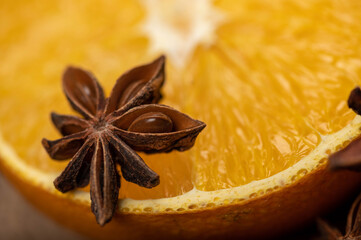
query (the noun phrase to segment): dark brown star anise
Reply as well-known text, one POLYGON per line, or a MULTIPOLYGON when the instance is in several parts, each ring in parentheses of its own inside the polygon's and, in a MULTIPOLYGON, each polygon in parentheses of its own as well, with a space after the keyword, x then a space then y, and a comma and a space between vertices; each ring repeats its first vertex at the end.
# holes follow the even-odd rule
MULTIPOLYGON (((357 171, 361 171, 361 136, 353 141, 343 149, 329 156, 329 167, 331 170, 346 169, 357 171)), ((361 88, 357 87, 351 91, 348 101, 348 105, 356 114, 361 115, 361 88)))
POLYGON ((346 231, 345 235, 343 236, 339 230, 330 226, 325 222, 322 220, 318 220, 318 224, 324 239, 331 240, 361 240, 361 210, 360 206, 361 202, 361 193, 354 202, 349 212, 347 220, 346 231))
POLYGON ((120 185, 120 177, 115 164, 119 164, 124 179, 137 184, 142 187, 151 188, 159 184, 159 176, 149 168, 135 150, 149 153, 158 152, 168 152, 175 149, 181 151, 187 150, 193 146, 197 136, 206 125, 202 122, 194 119, 168 106, 157 104, 161 97, 160 91, 165 79, 164 69, 165 57, 161 56, 152 63, 134 68, 123 74, 117 81, 111 93, 110 97, 106 99, 100 85, 91 73, 75 67, 68 67, 63 76, 63 87, 65 94, 73 109, 81 114, 84 119, 75 116, 63 115, 52 113, 51 118, 56 127, 64 137, 54 141, 43 139, 42 144, 52 159, 59 160, 72 159, 60 176, 55 179, 54 184, 57 189, 64 193, 78 187, 84 187, 90 184, 91 207, 97 221, 101 226, 110 221, 115 211, 120 185))
MULTIPOLYGON (((344 237, 339 230, 331 227, 325 222, 321 220, 317 221, 325 239, 332 240, 354 240, 361 239, 361 193, 354 202, 349 212, 347 220, 346 231, 344 237)), ((356 171, 361 171, 361 139, 360 137, 354 140, 343 149, 329 156, 328 166, 330 170, 339 170, 346 169, 356 171)), ((348 99, 348 105, 356 114, 361 115, 361 89, 358 87, 352 90, 348 99)))

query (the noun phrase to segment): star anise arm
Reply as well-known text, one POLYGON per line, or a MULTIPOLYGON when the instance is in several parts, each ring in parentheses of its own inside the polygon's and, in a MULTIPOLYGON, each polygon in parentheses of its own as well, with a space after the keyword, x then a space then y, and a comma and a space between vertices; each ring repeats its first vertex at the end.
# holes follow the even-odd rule
POLYGON ((64 136, 69 135, 83 131, 90 126, 88 122, 85 120, 75 116, 57 114, 57 113, 52 112, 51 114, 51 118, 53 123, 60 133, 64 136))
POLYGON ((165 57, 162 56, 148 64, 136 67, 130 70, 119 77, 113 89, 109 98, 109 101, 106 107, 106 115, 114 112, 115 115, 120 115, 131 108, 146 103, 154 103, 158 102, 161 96, 160 89, 164 82, 165 76, 164 70, 165 66, 165 57))
POLYGON ((115 163, 114 163, 110 153, 108 144, 104 138, 99 137, 96 143, 95 149, 92 160, 90 172, 90 184, 91 206, 92 210, 96 217, 97 222, 102 226, 111 220, 116 208, 118 199, 118 195, 120 186, 119 176, 116 170, 115 163))
POLYGON ((121 167, 121 171, 124 179, 128 181, 136 184, 143 187, 150 188, 157 186, 159 183, 159 175, 149 168, 140 156, 119 138, 115 135, 109 133, 109 141, 117 152, 119 154, 115 154, 115 158, 121 167))
POLYGON ((346 236, 344 237, 348 237, 354 239, 357 237, 361 237, 361 193, 354 202, 349 212, 347 220, 346 231, 346 236))
POLYGON ((64 193, 69 191, 77 187, 85 187, 88 183, 88 177, 86 177, 89 173, 89 169, 90 163, 89 159, 91 159, 92 153, 91 148, 93 148, 94 142, 92 139, 88 139, 74 156, 62 173, 54 181, 54 186, 60 191, 64 193))
POLYGON ((320 219, 318 219, 317 222, 317 224, 321 232, 323 238, 321 239, 330 240, 339 240, 343 238, 343 237, 339 230, 335 228, 333 228, 327 224, 327 223, 320 219))
POLYGON ((73 157, 78 151, 84 143, 86 138, 88 134, 87 131, 82 131, 84 132, 81 132, 66 136, 60 139, 52 141, 46 139, 42 139, 42 144, 45 149, 51 158, 57 160, 65 160, 73 157))
POLYGON ((105 104, 105 100, 103 90, 100 85, 96 79, 91 73, 86 71, 79 68, 72 67, 68 67, 65 71, 63 75, 63 89, 65 94, 73 109, 77 111, 87 119, 89 119, 97 115, 103 109, 105 104))
POLYGON ((348 105, 353 111, 359 115, 361 115, 361 91, 360 87, 357 87, 352 90, 348 99, 348 105))
POLYGON ((141 105, 130 110, 117 119, 116 117, 112 123, 115 127, 116 134, 124 141, 135 150, 147 152, 168 152, 175 149, 176 150, 183 151, 188 149, 194 145, 197 136, 206 126, 203 122, 193 119, 186 115, 168 106, 157 104, 150 104, 146 105, 141 105))

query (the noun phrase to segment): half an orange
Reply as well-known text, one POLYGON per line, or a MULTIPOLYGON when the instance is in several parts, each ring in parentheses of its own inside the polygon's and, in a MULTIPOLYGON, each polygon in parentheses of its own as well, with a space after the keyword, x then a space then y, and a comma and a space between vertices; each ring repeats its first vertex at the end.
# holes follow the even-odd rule
POLYGON ((361 2, 348 0, 344 1, 322 0, 307 1, 285 0, 208 1, 204 0, 190 2, 179 0, 108 1, 47 1, 30 0, 25 2, 13 1, 0 3, 0 49, 2 62, 0 66, 0 169, 29 200, 57 221, 87 235, 103 239, 181 238, 242 237, 246 238, 272 236, 285 232, 309 221, 338 204, 360 185, 361 175, 349 172, 331 173, 326 170, 328 155, 342 148, 360 135, 361 119, 348 109, 346 102, 349 92, 360 83, 361 69, 361 32, 358 24, 361 14, 361 2), (162 53, 168 57, 167 75, 162 102, 206 123, 207 127, 200 135, 194 147, 186 152, 172 152, 167 154, 141 155, 147 164, 160 175, 160 185, 152 189, 145 189, 123 181, 117 211, 112 221, 104 227, 98 227, 90 210, 90 198, 86 188, 63 194, 56 191, 52 183, 67 163, 50 160, 40 143, 43 137, 54 139, 59 137, 49 119, 50 111, 73 114, 62 93, 60 80, 61 74, 67 65, 75 65, 92 70, 108 93, 119 75, 128 69, 150 61, 162 53))

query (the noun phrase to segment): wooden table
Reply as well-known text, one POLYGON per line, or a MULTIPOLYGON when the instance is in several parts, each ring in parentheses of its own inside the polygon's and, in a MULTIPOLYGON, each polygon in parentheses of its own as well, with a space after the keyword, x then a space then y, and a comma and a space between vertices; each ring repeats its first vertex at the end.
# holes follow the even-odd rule
POLYGON ((40 212, 24 199, 21 195, 0 173, 0 239, 5 240, 23 240, 56 240, 60 239, 73 240, 85 240, 86 238, 76 233, 61 226, 40 212))

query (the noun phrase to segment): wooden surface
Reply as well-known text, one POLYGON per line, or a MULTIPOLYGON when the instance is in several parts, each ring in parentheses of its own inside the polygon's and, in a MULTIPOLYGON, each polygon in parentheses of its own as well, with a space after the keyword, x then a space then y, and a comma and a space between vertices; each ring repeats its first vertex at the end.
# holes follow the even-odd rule
POLYGON ((0 173, 0 239, 5 240, 34 240, 56 240, 60 239, 73 240, 86 240, 86 238, 70 230, 64 228, 53 221, 41 213, 27 202, 0 173))

